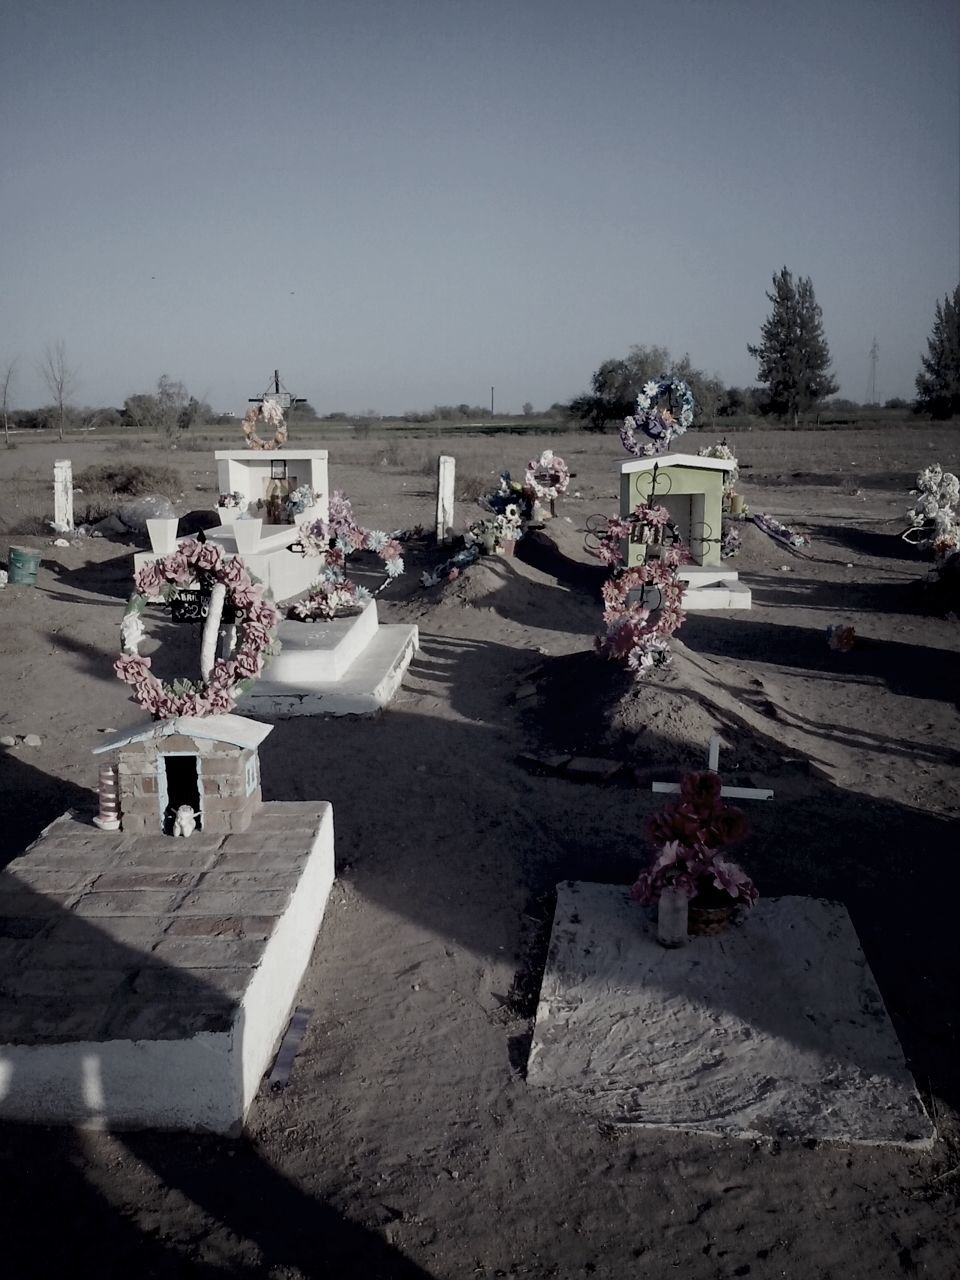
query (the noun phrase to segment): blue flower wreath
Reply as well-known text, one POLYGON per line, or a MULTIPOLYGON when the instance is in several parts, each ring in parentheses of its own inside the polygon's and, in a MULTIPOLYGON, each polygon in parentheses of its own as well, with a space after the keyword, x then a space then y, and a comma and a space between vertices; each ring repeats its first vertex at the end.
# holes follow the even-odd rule
POLYGON ((647 456, 663 452, 668 449, 673 438, 685 432, 692 423, 695 407, 693 394, 685 381, 664 376, 658 379, 647 381, 637 399, 637 413, 626 418, 619 432, 625 449, 636 456, 647 456), (675 414, 671 408, 664 409, 659 406, 665 398, 669 407, 678 403, 679 413, 675 414), (648 437, 648 441, 642 444, 637 438, 638 430, 648 437))

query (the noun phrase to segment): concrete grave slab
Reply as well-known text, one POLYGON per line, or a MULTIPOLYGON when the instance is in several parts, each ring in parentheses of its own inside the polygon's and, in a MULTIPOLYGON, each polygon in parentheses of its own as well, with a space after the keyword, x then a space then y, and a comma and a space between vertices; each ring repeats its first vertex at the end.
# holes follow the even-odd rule
MULTIPOLYGON (((287 716, 330 715, 371 715, 379 712, 392 700, 419 646, 419 630, 415 625, 392 624, 380 626, 369 636, 341 675, 336 678, 310 674, 310 655, 308 650, 299 657, 295 677, 285 681, 278 680, 272 663, 266 674, 244 696, 244 707, 257 715, 287 716)), ((303 627, 307 636, 313 629, 310 624, 295 622, 290 627, 303 627)), ((328 660, 325 651, 321 649, 322 664, 328 660)))
POLYGON ((54 823, 0 875, 0 938, 5 959, 0 980, 0 1118, 87 1127, 188 1129, 228 1133, 238 1131, 286 1024, 319 929, 334 876, 333 816, 329 803, 263 803, 244 834, 196 833, 188 840, 102 834, 68 814, 54 823), (69 859, 68 891, 47 893, 44 885, 56 886, 63 859, 69 859), (149 859, 135 856, 150 845, 149 859))
POLYGON ((839 903, 800 896, 761 900, 739 928, 668 951, 655 942, 655 925, 622 887, 569 881, 561 884, 528 1066, 528 1085, 549 1091, 578 1109, 616 1125, 660 1128, 744 1138, 781 1137, 928 1148, 935 1137, 846 909, 839 903))

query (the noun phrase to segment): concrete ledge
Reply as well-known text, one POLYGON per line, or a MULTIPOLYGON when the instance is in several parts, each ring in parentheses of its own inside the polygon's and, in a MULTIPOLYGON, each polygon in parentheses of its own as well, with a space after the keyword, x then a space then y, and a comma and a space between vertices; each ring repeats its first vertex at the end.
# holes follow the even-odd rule
POLYGON ((725 583, 711 586, 693 586, 683 591, 682 608, 686 611, 694 611, 728 609, 750 609, 752 605, 752 594, 750 588, 737 581, 726 581, 725 583))
POLYGON ((252 715, 299 716, 324 714, 337 715, 370 715, 381 711, 393 698, 419 645, 417 627, 399 624, 381 626, 340 680, 318 680, 289 685, 261 679, 244 696, 244 706, 252 715))
POLYGON ((286 1023, 319 929, 335 872, 332 806, 320 803, 264 805, 243 835, 141 838, 98 832, 66 814, 0 876, 0 945, 5 961, 0 987, 0 1117, 14 1120, 118 1128, 166 1128, 235 1133, 240 1127, 286 1023))
POLYGON ((340 679, 360 656, 376 634, 378 627, 377 604, 369 599, 358 614, 348 617, 312 622, 281 620, 278 633, 282 651, 271 660, 268 670, 270 684, 297 687, 320 681, 334 681, 340 679))
POLYGON ((560 887, 528 1068, 528 1084, 551 1091, 577 1109, 617 1125, 651 1127, 744 1138, 781 1137, 928 1148, 935 1137, 847 912, 840 903, 799 897, 760 900, 741 926, 670 951, 657 945, 653 923, 620 886, 567 881, 560 887))

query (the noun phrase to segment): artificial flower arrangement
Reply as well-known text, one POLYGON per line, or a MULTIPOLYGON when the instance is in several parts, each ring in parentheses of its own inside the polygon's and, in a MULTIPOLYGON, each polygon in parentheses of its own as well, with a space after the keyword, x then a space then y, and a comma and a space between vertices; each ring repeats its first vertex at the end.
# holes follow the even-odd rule
POLYGON ((121 630, 123 653, 113 667, 120 680, 131 686, 138 703, 156 719, 182 715, 203 716, 230 713, 238 697, 259 677, 267 660, 277 651, 276 632, 281 616, 260 582, 250 574, 240 557, 227 557, 215 544, 191 540, 180 543, 175 553, 145 565, 135 577, 136 590, 128 602, 121 630), (179 591, 196 583, 202 592, 218 583, 226 588, 226 602, 236 617, 236 643, 229 657, 215 660, 208 679, 197 682, 185 678, 166 683, 151 674, 151 658, 139 656, 139 644, 145 634, 141 618, 149 598, 159 596, 170 603, 179 591))
POLYGON ((687 383, 681 379, 671 378, 665 375, 647 382, 638 396, 636 413, 625 418, 620 431, 621 440, 626 450, 635 456, 650 456, 664 452, 669 448, 674 437, 684 433, 692 424, 695 411, 694 397, 687 383), (638 432, 647 437, 645 441, 638 440, 638 432))
POLYGON ((237 491, 219 494, 217 503, 218 507, 225 509, 233 509, 241 507, 244 503, 244 495, 237 491))
POLYGON ((465 530, 464 539, 466 546, 477 545, 486 554, 502 551, 505 543, 515 543, 523 535, 523 527, 518 508, 510 504, 504 512, 475 522, 465 530))
POLYGON ((759 892, 742 867, 723 856, 723 850, 741 841, 750 831, 745 814, 722 800, 720 775, 712 771, 688 773, 683 779, 678 800, 650 818, 646 825, 647 835, 659 851, 650 867, 641 872, 630 891, 631 898, 643 905, 656 905, 665 889, 676 890, 688 899, 691 911, 723 911, 735 907, 752 907, 759 892))
POLYGON ((598 537, 600 558, 614 569, 602 588, 605 631, 595 641, 596 650, 605 657, 622 661, 638 676, 651 669, 667 665, 671 658, 669 639, 683 622, 682 600, 684 585, 676 573, 686 554, 678 544, 665 545, 664 535, 670 524, 669 514, 664 507, 641 504, 627 517, 610 518, 605 532, 598 537), (631 568, 625 568, 621 546, 624 539, 660 546, 660 557, 631 568), (650 597, 656 595, 655 603, 650 604, 650 597))
POLYGON ((728 559, 739 554, 742 546, 742 537, 739 528, 732 522, 724 521, 722 525, 720 548, 721 559, 728 559))
POLYGON ((524 478, 523 490, 538 500, 553 502, 568 490, 570 481, 570 471, 565 461, 550 450, 544 450, 539 459, 530 459, 524 478))
POLYGON ((740 472, 737 458, 724 439, 718 444, 704 447, 698 450, 697 456, 722 460, 732 462, 733 466, 731 470, 724 473, 723 493, 726 507, 729 505, 729 497, 735 491, 736 485, 740 472))
POLYGON ((345 577, 345 561, 354 552, 369 551, 381 557, 388 581, 399 577, 404 571, 402 547, 398 539, 380 531, 363 529, 355 519, 350 502, 339 489, 330 496, 328 520, 318 520, 300 527, 300 544, 305 555, 316 557, 320 562, 318 577, 305 599, 291 606, 289 617, 306 621, 318 618, 329 618, 346 608, 357 607, 370 597, 370 592, 345 577))
POLYGON ((944 472, 940 464, 932 464, 917 475, 914 506, 906 513, 911 525, 902 537, 912 545, 932 551, 936 570, 941 570, 949 558, 960 549, 960 520, 956 509, 960 506, 960 481, 952 472, 944 472))
POLYGON ((302 514, 316 504, 316 496, 309 485, 304 484, 292 491, 284 500, 284 508, 289 521, 293 522, 296 516, 302 514))
POLYGON ((809 539, 798 531, 787 526, 768 514, 761 512, 757 512, 750 515, 750 520, 765 533, 773 539, 798 550, 809 544, 809 539))
POLYGON ((522 525, 532 519, 534 500, 532 492, 516 481, 512 480, 509 471, 503 471, 499 477, 497 489, 480 499, 480 504, 487 510, 495 515, 509 515, 512 520, 518 520, 522 525))
POLYGON ((425 587, 433 587, 443 582, 456 580, 460 576, 464 569, 480 560, 481 548, 480 543, 474 542, 466 545, 455 553, 451 558, 435 566, 433 570, 426 570, 421 573, 420 582, 425 587))

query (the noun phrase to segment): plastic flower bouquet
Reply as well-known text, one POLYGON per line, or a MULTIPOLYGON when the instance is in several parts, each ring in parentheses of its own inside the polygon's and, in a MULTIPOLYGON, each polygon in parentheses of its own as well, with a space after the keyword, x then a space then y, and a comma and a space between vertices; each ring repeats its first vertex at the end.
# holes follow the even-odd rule
POLYGON ((647 833, 659 850, 653 864, 641 873, 630 891, 631 898, 644 905, 655 905, 665 889, 677 889, 689 899, 691 909, 715 910, 735 906, 752 906, 758 896, 757 889, 742 867, 722 856, 722 850, 742 840, 750 830, 745 814, 722 801, 720 776, 710 771, 689 773, 683 780, 679 799, 648 820, 647 833))

